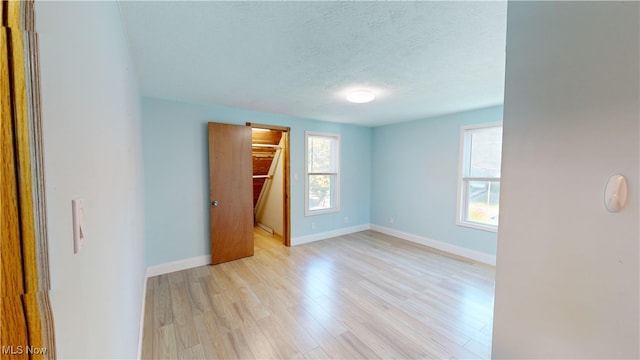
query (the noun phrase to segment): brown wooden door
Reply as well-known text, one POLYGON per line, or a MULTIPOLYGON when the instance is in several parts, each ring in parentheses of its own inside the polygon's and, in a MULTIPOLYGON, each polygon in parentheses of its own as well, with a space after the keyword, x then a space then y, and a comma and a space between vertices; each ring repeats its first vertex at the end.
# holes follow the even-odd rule
POLYGON ((212 264, 217 264, 250 256, 254 254, 253 231, 252 172, 251 143, 251 127, 217 123, 208 123, 209 147, 210 208, 210 225, 212 256, 212 264))

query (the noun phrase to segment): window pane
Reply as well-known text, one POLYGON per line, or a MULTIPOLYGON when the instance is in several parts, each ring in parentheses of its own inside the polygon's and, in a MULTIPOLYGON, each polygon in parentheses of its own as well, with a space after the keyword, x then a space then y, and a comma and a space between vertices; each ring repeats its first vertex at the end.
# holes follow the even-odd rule
POLYGON ((467 207, 465 217, 466 221, 489 225, 497 226, 499 215, 499 204, 500 182, 480 181, 468 181, 466 190, 467 198, 467 207))
POLYGON ((500 177, 501 154, 502 142, 502 127, 492 127, 473 130, 470 134, 471 138, 470 144, 471 148, 470 167, 468 177, 500 177))
POLYGON ((336 172, 336 154, 337 150, 335 145, 336 139, 330 137, 318 136, 308 136, 308 172, 336 172))
POLYGON ((333 192, 336 175, 309 175, 309 198, 308 200, 309 210, 319 210, 332 208, 333 192))

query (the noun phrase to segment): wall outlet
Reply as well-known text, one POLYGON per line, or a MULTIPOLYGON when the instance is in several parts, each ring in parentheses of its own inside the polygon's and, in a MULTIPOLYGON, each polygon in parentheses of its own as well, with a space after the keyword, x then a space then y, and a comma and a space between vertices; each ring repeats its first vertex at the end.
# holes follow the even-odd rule
POLYGON ((315 230, 317 226, 315 222, 312 222, 311 225, 311 229, 314 230, 315 230))
POLYGON ((395 221, 394 217, 390 216, 388 221, 389 221, 390 224, 394 224, 395 221))
POLYGON ((345 225, 347 223, 349 223, 349 217, 347 216, 344 217, 344 221, 345 225))

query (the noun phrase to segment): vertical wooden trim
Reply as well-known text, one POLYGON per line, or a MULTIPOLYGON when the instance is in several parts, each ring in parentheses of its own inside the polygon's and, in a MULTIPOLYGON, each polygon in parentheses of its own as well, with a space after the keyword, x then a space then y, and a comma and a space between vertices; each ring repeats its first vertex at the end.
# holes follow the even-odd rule
MULTIPOLYGON (((0 256, 1 271, 0 278, 1 297, 0 345, 7 346, 29 343, 25 313, 21 297, 25 293, 22 260, 22 252, 20 226, 19 201, 19 194, 15 160, 13 112, 12 111, 11 81, 9 61, 10 49, 9 41, 10 35, 9 29, 3 26, 0 36, 0 45, 2 52, 0 56, 0 94, 2 98, 0 102, 0 118, 2 131, 0 141, 2 159, 0 168, 1 180, 0 184, 1 192, 0 202, 2 206, 2 218, 0 256)), ((0 353, 0 357, 6 358, 5 354, 0 353)))
POLYGON ((33 292, 38 290, 37 266, 30 266, 35 264, 35 236, 33 206, 31 152, 29 137, 30 130, 28 113, 27 92, 27 73, 24 68, 26 60, 23 35, 21 31, 11 29, 11 55, 10 64, 12 68, 11 81, 12 79, 13 115, 17 165, 20 216, 21 220, 21 232, 23 252, 23 262, 28 262, 28 266, 24 266, 24 273, 26 292, 33 292))
POLYGON ((37 267, 37 284, 40 291, 50 289, 50 283, 48 253, 48 241, 46 229, 46 202, 44 181, 45 177, 43 156, 44 150, 42 136, 42 119, 40 90, 38 39, 36 32, 26 32, 24 38, 26 51, 30 56, 25 58, 25 73, 31 81, 26 81, 27 119, 29 141, 31 172, 31 182, 33 213, 33 234, 36 240, 34 249, 37 267))
MULTIPOLYGON (((1 110, 2 131, 0 139, 2 159, 0 171, 1 177, 0 187, 2 192, 0 200, 2 212, 2 217, 0 259, 2 275, 0 284, 2 297, 0 309, 2 313, 0 331, 0 344, 4 346, 16 344, 28 344, 27 324, 24 314, 24 308, 20 297, 25 293, 24 284, 24 277, 22 265, 22 253, 20 233, 20 221, 16 172, 13 121, 12 117, 8 59, 8 32, 4 27, 0 39, 2 49, 0 75, 1 110)), ((6 357, 0 353, 0 357, 6 357)))
POLYGON ((13 1, 2 0, 0 8, 0 17, 2 21, 2 30, 0 36, 0 96, 0 114, 2 137, 0 141, 1 167, 2 240, 0 258, 1 263, 2 323, 0 339, 2 347, 0 358, 17 358, 42 359, 55 358, 55 345, 53 320, 49 298, 48 250, 46 232, 46 218, 40 97, 38 43, 35 28, 33 1, 13 1))
POLYGON ((2 131, 0 141, 2 154, 1 183, 2 196, 0 200, 2 207, 2 242, 1 263, 3 272, 1 293, 3 298, 13 293, 24 293, 24 286, 21 261, 20 229, 18 207, 18 191, 17 186, 14 142, 9 73, 7 32, 4 27, 0 37, 0 45, 2 49, 0 56, 0 94, 2 98, 0 102, 0 114, 2 131), (5 277, 4 273, 15 273, 16 277, 5 277))
POLYGON ((284 203, 283 209, 284 213, 284 227, 283 231, 284 241, 284 245, 288 247, 291 246, 291 242, 290 225, 291 221, 290 216, 290 151, 290 131, 287 127, 287 131, 283 132, 284 141, 285 147, 284 156, 284 166, 285 174, 283 183, 284 203))

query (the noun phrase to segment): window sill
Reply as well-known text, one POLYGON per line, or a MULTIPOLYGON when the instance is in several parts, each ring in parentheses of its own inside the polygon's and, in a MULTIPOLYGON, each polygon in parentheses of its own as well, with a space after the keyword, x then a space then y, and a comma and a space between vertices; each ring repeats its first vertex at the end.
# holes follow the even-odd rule
POLYGON ((498 226, 483 225, 483 224, 467 222, 458 221, 455 223, 459 226, 471 228, 490 232, 497 233, 498 229, 498 226))
POLYGON ((338 208, 331 208, 333 209, 314 210, 305 210, 305 217, 308 216, 320 215, 324 214, 335 213, 340 211, 340 209, 338 208))

